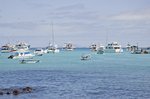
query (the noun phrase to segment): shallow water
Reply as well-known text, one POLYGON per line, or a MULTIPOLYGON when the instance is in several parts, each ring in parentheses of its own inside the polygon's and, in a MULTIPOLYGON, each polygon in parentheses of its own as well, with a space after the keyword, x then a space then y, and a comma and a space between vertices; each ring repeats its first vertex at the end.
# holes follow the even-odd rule
POLYGON ((89 51, 89 49, 77 49, 74 51, 69 52, 63 51, 56 54, 46 54, 41 57, 35 57, 35 59, 40 59, 40 63, 32 64, 20 64, 18 60, 11 60, 6 58, 10 55, 8 54, 1 54, 0 59, 0 88, 23 87, 30 86, 37 90, 35 90, 31 93, 25 94, 21 94, 17 96, 10 95, 6 95, 0 96, 0 99, 138 99, 150 99, 150 54, 144 55, 137 55, 126 53, 128 52, 117 54, 109 54, 99 55, 95 53, 89 51), (84 53, 90 53, 92 57, 91 60, 85 61, 81 61, 80 56, 84 53))

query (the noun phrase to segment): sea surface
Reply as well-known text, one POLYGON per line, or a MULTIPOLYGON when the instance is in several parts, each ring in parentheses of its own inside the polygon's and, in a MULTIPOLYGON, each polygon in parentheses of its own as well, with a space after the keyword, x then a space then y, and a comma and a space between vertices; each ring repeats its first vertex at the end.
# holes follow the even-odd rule
POLYGON ((97 54, 94 52, 92 52, 88 49, 76 49, 73 51, 62 51, 61 49, 60 53, 51 54, 53 53, 45 54, 42 56, 37 56, 33 58, 41 60, 39 63, 31 64, 20 64, 18 59, 6 59, 11 53, 0 53, 0 89, 10 88, 15 87, 24 87, 29 86, 35 89, 33 92, 25 94, 20 94, 16 96, 12 95, 0 95, 0 99, 150 99, 150 54, 131 54, 127 52, 116 54, 118 53, 97 54), (91 54, 91 60, 81 61, 80 58, 82 54, 91 54))

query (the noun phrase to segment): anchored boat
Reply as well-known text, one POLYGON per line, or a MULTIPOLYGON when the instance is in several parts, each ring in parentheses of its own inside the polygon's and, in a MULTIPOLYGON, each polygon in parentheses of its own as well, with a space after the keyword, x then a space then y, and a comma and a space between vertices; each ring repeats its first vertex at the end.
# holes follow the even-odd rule
POLYGON ((32 58, 34 55, 31 53, 27 51, 25 52, 15 52, 15 54, 13 55, 11 55, 7 58, 10 59, 14 59, 27 58, 32 58))
POLYGON ((120 46, 117 42, 111 42, 113 43, 109 43, 105 48, 104 53, 119 53, 123 52, 123 49, 121 48, 121 44, 120 46))
POLYGON ((91 55, 89 54, 84 54, 81 56, 81 60, 90 60, 91 59, 91 55))
POLYGON ((30 59, 24 59, 19 61, 21 62, 19 63, 23 64, 32 63, 36 63, 40 62, 40 60, 30 59))

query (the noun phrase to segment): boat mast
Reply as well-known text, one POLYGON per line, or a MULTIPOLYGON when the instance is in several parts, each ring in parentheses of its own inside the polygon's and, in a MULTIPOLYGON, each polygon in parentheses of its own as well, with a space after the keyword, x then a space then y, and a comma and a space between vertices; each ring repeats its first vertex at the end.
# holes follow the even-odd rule
POLYGON ((105 44, 107 47, 108 41, 108 29, 106 29, 106 39, 105 44))
POLYGON ((53 21, 52 23, 52 44, 54 47, 54 34, 53 25, 53 21))

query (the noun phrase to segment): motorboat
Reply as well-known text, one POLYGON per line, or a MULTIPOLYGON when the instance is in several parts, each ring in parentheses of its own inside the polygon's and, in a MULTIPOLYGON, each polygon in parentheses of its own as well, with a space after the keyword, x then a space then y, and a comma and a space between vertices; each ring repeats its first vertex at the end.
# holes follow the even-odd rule
POLYGON ((97 54, 103 54, 104 52, 105 47, 104 46, 100 46, 97 51, 97 54))
POLYGON ((5 44, 5 45, 1 47, 1 53, 8 53, 13 51, 14 49, 14 45, 13 45, 9 43, 5 44))
POLYGON ((73 51, 74 49, 74 47, 72 43, 65 43, 64 47, 62 48, 68 51, 73 51))
POLYGON ((24 58, 22 59, 27 58, 32 58, 34 56, 31 52, 27 51, 23 52, 15 52, 14 55, 11 55, 7 58, 10 59, 17 59, 24 58))
POLYGON ((34 52, 35 55, 37 56, 41 56, 46 53, 47 53, 47 51, 42 49, 36 49, 34 52))
POLYGON ((99 47, 98 46, 97 44, 93 43, 90 47, 91 51, 97 51, 99 47))
POLYGON ((19 43, 15 45, 15 50, 18 51, 28 51, 30 49, 30 45, 24 42, 19 42, 19 43))
POLYGON ((106 47, 105 46, 104 53, 119 53, 123 52, 123 49, 121 48, 121 44, 120 46, 117 42, 111 42, 113 43, 109 43, 106 47))
POLYGON ((32 63, 36 63, 40 62, 40 60, 32 59, 23 59, 19 61, 21 62, 19 63, 24 64, 32 63))
POLYGON ((137 46, 133 45, 127 44, 127 48, 126 46, 127 51, 131 52, 131 53, 139 50, 138 45, 137 46))
POLYGON ((82 55, 81 56, 81 60, 90 60, 91 59, 91 55, 89 54, 84 54, 82 55))

